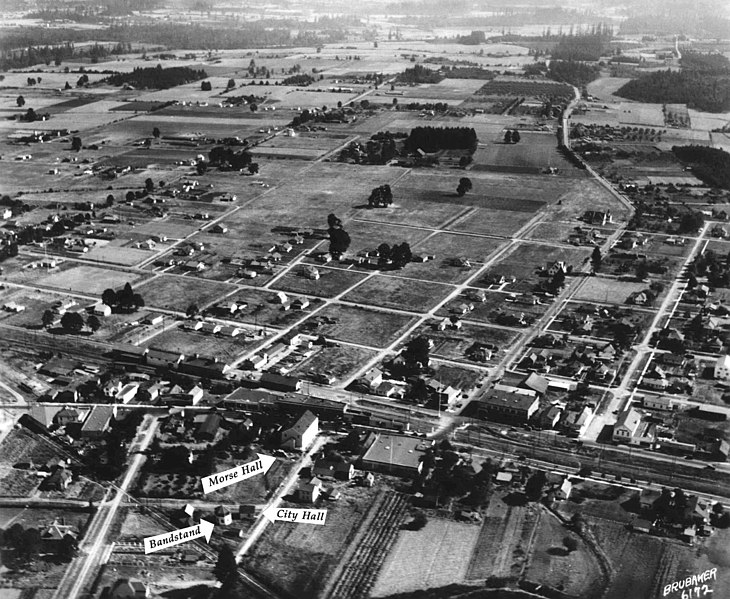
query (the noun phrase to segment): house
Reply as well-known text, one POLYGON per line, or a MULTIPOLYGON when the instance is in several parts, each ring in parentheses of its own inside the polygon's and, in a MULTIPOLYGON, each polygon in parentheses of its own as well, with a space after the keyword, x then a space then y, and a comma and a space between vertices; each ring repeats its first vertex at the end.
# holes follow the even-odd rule
POLYGON ((559 271, 566 275, 568 271, 564 261, 551 261, 547 262, 545 270, 548 276, 552 277, 559 271))
POLYGON ((492 390, 488 395, 480 400, 479 405, 479 414, 484 417, 491 420, 504 420, 521 423, 526 423, 538 409, 539 401, 537 397, 504 391, 496 390, 492 390))
POLYGON ((322 493, 323 488, 322 481, 315 477, 313 477, 307 482, 301 482, 295 491, 294 494, 296 501, 304 503, 315 503, 322 493))
POLYGON ((718 380, 726 381, 730 380, 730 355, 725 355, 718 358, 715 364, 714 371, 714 378, 718 380))
POLYGON ((221 329, 221 325, 215 322, 209 321, 205 321, 200 329, 201 332, 207 334, 217 334, 221 329))
POLYGON ((69 537, 74 541, 78 541, 78 532, 75 526, 67 525, 55 518, 54 520, 41 534, 41 541, 43 549, 48 552, 54 553, 59 551, 66 538, 69 537))
POLYGON ((178 352, 150 348, 145 355, 145 360, 148 365, 156 367, 168 368, 172 368, 178 365, 182 361, 184 360, 184 355, 178 352))
POLYGON ((203 397, 204 393, 203 389, 196 385, 187 392, 186 395, 191 405, 197 405, 203 397))
POLYGON ((260 370, 267 362, 267 358, 259 354, 254 354, 242 363, 242 368, 249 370, 260 370))
POLYGON ((221 379, 230 369, 230 365, 216 358, 210 358, 197 356, 189 358, 181 363, 178 368, 182 372, 203 378, 214 379, 221 379))
POLYGON ((141 581, 137 579, 124 579, 118 579, 111 588, 108 597, 111 599, 145 599, 151 597, 150 589, 141 581))
POLYGON ((312 474, 317 477, 327 477, 350 481, 354 476, 354 468, 353 464, 345 461, 330 460, 326 458, 321 458, 316 460, 312 468, 312 474))
POLYGON ((604 211, 606 212, 600 211, 589 210, 584 213, 582 220, 589 224, 594 225, 598 225, 603 226, 608 223, 612 223, 613 221, 612 215, 610 210, 604 211))
POLYGON ((554 428, 557 423, 560 419, 562 412, 561 408, 557 406, 550 406, 541 413, 539 417, 539 424, 540 428, 549 429, 554 428))
POLYGON ((495 480, 497 484, 504 485, 508 485, 512 483, 513 478, 513 474, 509 472, 501 471, 496 474, 495 480))
POLYGON ((561 423, 561 428, 563 428, 569 436, 580 437, 584 435, 593 419, 594 415, 592 408, 589 406, 585 406, 581 409, 577 410, 570 410, 564 413, 561 423))
POLYGON ((316 267, 312 266, 305 266, 303 273, 305 277, 311 280, 318 280, 321 276, 319 271, 316 267))
POLYGON ((319 432, 319 420, 313 413, 307 410, 300 417, 291 427, 283 431, 281 435, 281 447, 302 451, 306 450, 314 441, 319 432))
POLYGON ((211 230, 215 233, 224 234, 228 232, 228 227, 222 224, 218 223, 211 230))
POLYGON ((105 304, 101 303, 96 303, 93 308, 92 311, 94 315, 99 316, 107 317, 111 315, 112 311, 111 307, 105 304))
POLYGON ((614 426, 613 439, 614 443, 624 443, 632 445, 651 445, 655 440, 655 425, 644 421, 642 414, 636 408, 631 407, 620 414, 614 426))
POLYGON ((572 484, 566 477, 555 491, 555 498, 559 500, 567 500, 570 496, 572 489, 572 484))
POLYGON ((65 426, 69 424, 79 422, 80 418, 79 412, 76 409, 64 407, 53 416, 53 421, 55 425, 61 426, 65 426))
POLYGON ((650 489, 643 489, 640 494, 639 501, 640 507, 642 511, 650 511, 654 509, 654 505, 661 495, 661 491, 650 489))
POLYGON ((226 507, 219 505, 214 510, 214 515, 216 524, 223 526, 227 526, 232 524, 232 513, 226 507))
POLYGON ((673 408, 672 401, 670 397, 664 396, 653 396, 649 395, 644 397, 642 402, 644 407, 649 409, 662 410, 672 410, 673 408))
POLYGON ((139 383, 127 383, 120 389, 116 395, 115 399, 119 402, 125 404, 130 402, 136 395, 138 391, 139 387, 139 383))
POLYGON ((538 397, 544 396, 547 392, 549 385, 548 379, 533 372, 520 383, 520 387, 524 387, 535 391, 538 397))
POLYGON ((647 519, 639 518, 635 518, 630 524, 630 526, 633 531, 647 533, 647 534, 651 533, 654 527, 652 521, 647 519))
POLYGON ((375 367, 368 370, 361 378, 361 379, 366 385, 372 389, 377 388, 383 381, 383 372, 375 367))
POLYGON ((298 310, 304 310, 309 307, 310 303, 309 299, 302 297, 298 297, 290 304, 293 309, 298 310))
POLYGON ((66 490, 71 483, 73 478, 72 473, 63 466, 59 465, 52 469, 50 476, 44 479, 42 486, 43 490, 52 491, 58 491, 62 492, 66 490))
POLYGON ((216 413, 212 413, 207 415, 205 419, 198 428, 196 437, 202 440, 206 440, 210 441, 214 439, 220 427, 222 419, 220 415, 216 413))

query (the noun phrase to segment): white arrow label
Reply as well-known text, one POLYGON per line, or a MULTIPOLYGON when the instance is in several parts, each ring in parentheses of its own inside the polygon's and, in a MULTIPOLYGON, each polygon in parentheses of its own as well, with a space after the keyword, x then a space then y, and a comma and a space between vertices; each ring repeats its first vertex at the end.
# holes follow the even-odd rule
POLYGON ((201 537, 205 537, 207 543, 209 543, 214 528, 214 524, 203 519, 201 519, 199 524, 175 531, 145 538, 144 541, 145 554, 147 554, 191 540, 201 537))
POLYGON ((282 508, 270 507, 262 513, 270 522, 283 521, 295 523, 302 523, 324 525, 326 521, 327 509, 289 508, 282 508))
POLYGON ((260 474, 266 473, 276 461, 276 458, 257 453, 258 459, 240 466, 237 466, 226 471, 201 478, 204 493, 206 494, 260 474))

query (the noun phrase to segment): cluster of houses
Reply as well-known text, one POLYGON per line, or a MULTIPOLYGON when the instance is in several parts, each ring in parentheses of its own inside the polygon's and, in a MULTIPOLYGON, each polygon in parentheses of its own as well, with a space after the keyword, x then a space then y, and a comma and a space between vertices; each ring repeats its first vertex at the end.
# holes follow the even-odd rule
POLYGON ((640 515, 629 524, 630 528, 635 531, 652 534, 671 535, 692 545, 698 536, 709 536, 711 532, 711 516, 714 505, 709 501, 694 495, 686 494, 680 489, 665 489, 661 491, 650 489, 645 489, 640 492, 639 499, 640 515))
POLYGON ((616 370, 611 365, 621 354, 611 342, 597 344, 581 343, 574 346, 570 349, 542 348, 532 348, 520 361, 518 367, 528 372, 534 372, 544 375, 548 374, 574 381, 587 381, 597 383, 610 383, 616 375, 616 370))

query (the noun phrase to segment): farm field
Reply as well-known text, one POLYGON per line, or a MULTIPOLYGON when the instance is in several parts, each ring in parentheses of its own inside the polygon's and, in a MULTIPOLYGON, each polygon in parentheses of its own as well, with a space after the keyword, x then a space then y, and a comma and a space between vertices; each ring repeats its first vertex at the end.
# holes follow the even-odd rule
POLYGON ((529 223, 540 216, 541 212, 534 213, 512 210, 506 207, 502 209, 477 208, 472 210, 462 218, 457 219, 447 225, 447 229, 461 232, 499 236, 510 238, 529 223))
POLYGON ((413 249, 415 253, 425 255, 434 254, 440 259, 450 259, 454 261, 460 257, 464 257, 471 261, 483 263, 498 248, 503 244, 504 240, 492 237, 479 236, 439 232, 418 243, 413 249))
POLYGON ((481 140, 487 143, 480 147, 473 156, 474 162, 471 169, 475 171, 488 170, 511 172, 525 172, 539 174, 541 170, 550 167, 558 168, 562 176, 571 176, 584 178, 584 174, 567 161, 560 153, 557 148, 555 133, 541 133, 524 131, 520 132, 521 142, 514 144, 507 144, 503 142, 504 132, 500 130, 496 138, 489 140, 481 140))
POLYGON ((317 335, 322 334, 342 341, 379 347, 385 347, 404 332, 411 325, 415 322, 415 317, 406 315, 340 304, 332 304, 319 311, 315 319, 311 318, 304 323, 303 328, 309 329, 310 322, 314 327, 310 332, 317 335), (318 327, 315 321, 323 318, 328 318, 336 322, 330 323, 321 323, 318 327))
POLYGON ((430 519, 424 528, 418 531, 402 530, 388 556, 371 592, 371 597, 384 597, 392 594, 439 587, 462 582, 466 574, 470 558, 479 534, 479 526, 440 519, 430 519))
POLYGON ((195 303, 201 309, 235 291, 236 287, 232 285, 190 277, 177 277, 161 275, 140 285, 134 290, 143 296, 146 305, 170 310, 185 311, 191 303, 195 303))
POLYGON ((399 276, 375 275, 362 283, 344 296, 342 300, 346 302, 361 303, 379 307, 395 309, 411 312, 424 312, 431 308, 441 299, 451 292, 453 288, 449 286, 412 279, 403 278, 399 276))

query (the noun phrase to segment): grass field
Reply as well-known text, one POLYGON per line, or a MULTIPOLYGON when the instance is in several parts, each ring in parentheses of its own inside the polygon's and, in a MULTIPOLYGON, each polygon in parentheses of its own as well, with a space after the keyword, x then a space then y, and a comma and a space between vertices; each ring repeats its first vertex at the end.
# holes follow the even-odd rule
POLYGON ((485 141, 486 145, 480 147, 474 155, 474 164, 477 169, 483 165, 499 169, 505 167, 514 167, 530 169, 537 172, 541 169, 548 167, 556 167, 560 169, 561 174, 583 176, 583 173, 573 166, 558 152, 554 133, 520 132, 521 140, 516 144, 505 144, 503 140, 504 134, 500 129, 498 136, 494 139, 485 141))
POLYGON ((153 337, 144 343, 145 346, 179 352, 187 356, 197 354, 211 358, 218 358, 225 362, 229 362, 249 350, 258 342, 241 334, 235 337, 224 337, 218 335, 203 333, 199 331, 189 331, 179 328, 173 328, 153 337))
MULTIPOLYGON (((648 289, 648 282, 625 281, 614 278, 610 279, 598 276, 587 278, 573 298, 578 301, 609 303, 625 304, 628 297, 633 293, 648 289)), ((662 292, 655 301, 655 305, 660 305, 663 298, 667 292, 662 292)))
MULTIPOLYGON (((322 324, 311 331, 314 334, 322 334, 339 340, 379 347, 385 347, 404 332, 406 328, 414 322, 415 318, 404 315, 339 304, 331 304, 318 313, 316 318, 327 317, 337 321, 333 324, 322 324)), ((308 324, 314 321, 310 318, 308 324)))
POLYGON ((136 275, 110 269, 106 269, 83 265, 79 265, 64 271, 46 276, 38 281, 38 284, 85 293, 100 295, 107 288, 119 289, 128 282, 134 286, 139 279, 136 275))
POLYGON ((139 286, 135 290, 143 296, 146 305, 171 310, 185 311, 191 303, 196 303, 201 310, 205 307, 226 295, 236 290, 235 286, 222 283, 189 277, 177 277, 162 275, 139 286))
POLYGON ((478 526, 441 519, 430 519, 424 528, 418 531, 401 531, 383 566, 370 594, 371 597, 381 597, 423 589, 436 588, 463 581, 480 530, 478 526))
POLYGON ((416 245, 413 249, 414 253, 422 255, 436 254, 437 259, 453 259, 464 257, 474 262, 483 263, 499 247, 504 243, 503 239, 479 236, 449 233, 436 233, 416 245))
POLYGON ((509 210, 508 208, 501 209, 479 208, 474 210, 464 217, 457 220, 447 226, 448 229, 456 231, 499 236, 510 238, 537 215, 529 212, 509 210))
POLYGON ((343 301, 367 304, 376 307, 381 307, 404 310, 411 312, 424 312, 434 306, 437 302, 448 294, 453 288, 446 285, 403 278, 396 276, 375 275, 358 286, 343 297, 343 301))
POLYGON ((581 599, 598 599, 604 591, 606 582, 603 578, 597 559, 585 542, 576 535, 569 532, 553 514, 543 511, 539 520, 532 550, 526 572, 526 578, 534 583, 545 584, 581 599), (568 553, 563 546, 564 536, 572 536, 579 544, 575 551, 568 553))

